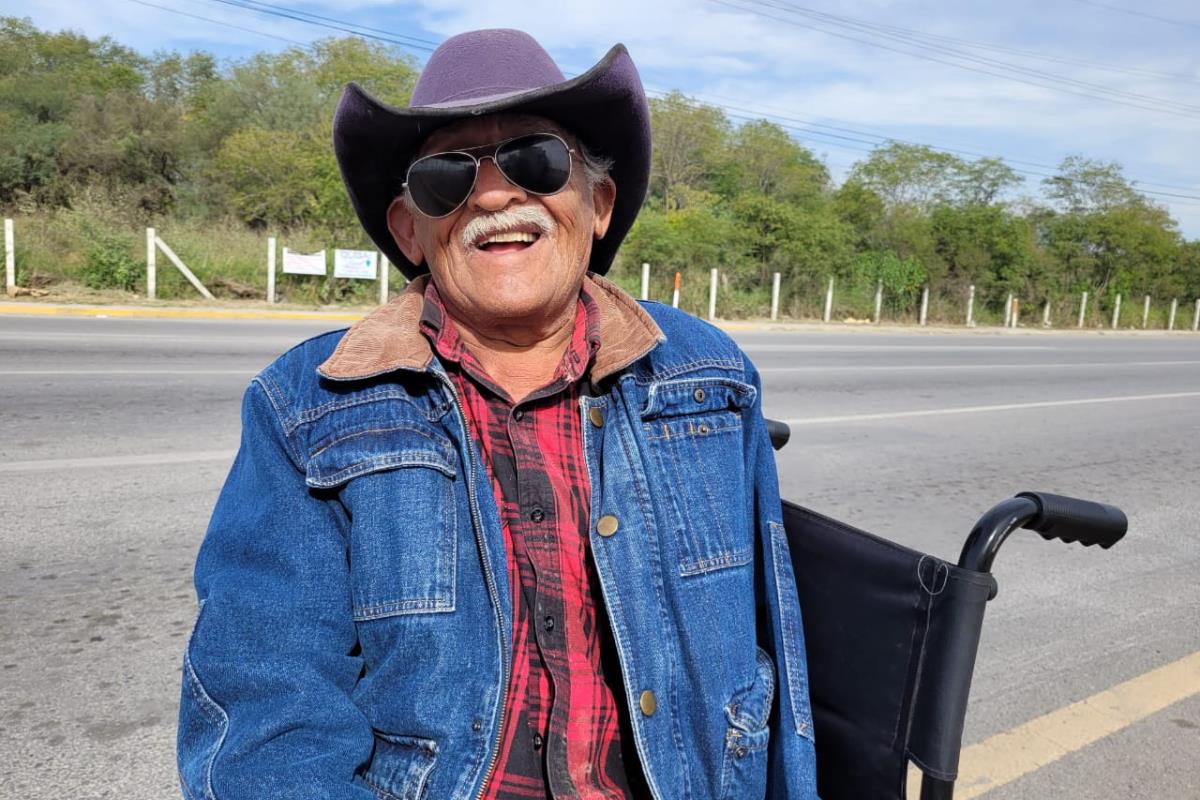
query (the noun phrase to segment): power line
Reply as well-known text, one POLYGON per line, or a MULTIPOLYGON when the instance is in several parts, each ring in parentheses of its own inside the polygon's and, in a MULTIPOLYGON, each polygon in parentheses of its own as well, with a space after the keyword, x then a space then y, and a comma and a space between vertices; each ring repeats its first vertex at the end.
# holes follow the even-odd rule
POLYGON ((393 36, 382 36, 352 24, 341 21, 329 22, 329 18, 307 19, 304 12, 279 6, 273 6, 260 8, 235 0, 211 0, 211 1, 253 12, 287 19, 339 31, 364 38, 395 45, 404 48, 432 52, 436 47, 404 41, 393 36))
POLYGON ((1200 22, 1196 22, 1171 18, 1132 9, 1125 8, 1091 0, 1074 0, 1074 2, 1117 12, 1149 19, 1168 24, 1196 29, 1200 29, 1200 22))
MULTIPOLYGON (((935 150, 978 157, 993 157, 971 151, 937 146, 897 138, 764 111, 761 107, 728 105, 719 103, 708 103, 728 112, 743 112, 760 115, 753 117, 735 113, 726 114, 733 119, 752 121, 764 117, 796 123, 791 125, 775 122, 782 128, 801 135, 797 137, 817 144, 831 146, 848 151, 870 153, 876 148, 890 142, 930 147, 935 150), (849 146, 842 142, 869 145, 871 149, 849 146), (830 133, 818 128, 827 128, 835 133, 830 133)), ((373 35, 384 31, 329 17, 324 17, 288 7, 255 0, 207 0, 259 13, 282 17, 385 42, 406 48, 432 51, 439 43, 435 41, 406 36, 408 43, 391 36, 373 35), (313 19, 303 19, 304 15, 313 19)), ((1184 199, 1200 200, 1200 195, 1178 194, 1139 189, 1144 194, 1184 199)), ((994 156, 1012 164, 1022 164, 1054 170, 1054 166, 994 156)), ((1043 178, 1053 176, 1047 173, 1010 167, 1016 173, 1043 178)), ((1130 179, 1134 185, 1150 185, 1187 190, 1191 188, 1167 184, 1145 183, 1130 179)), ((152 7, 189 16, 197 16, 161 6, 152 7)), ((214 20, 196 17, 243 30, 250 30, 214 20)), ((653 94, 669 94, 663 90, 647 89, 653 94)), ((144 5, 154 5, 141 0, 129 0, 144 5)))
POLYGON ((230 23, 148 2, 144 0, 127 0, 129 2, 194 19, 272 39, 307 48, 309 46, 302 42, 284 37, 259 31, 230 23))
MULTIPOLYGON (((1163 99, 1138 95, 1023 68, 1015 65, 956 52, 946 53, 947 57, 916 52, 825 28, 786 17, 779 16, 724 0, 709 0, 709 2, 791 25, 809 29, 869 46, 960 69, 1051 90, 1140 109, 1193 118, 1200 115, 1200 107, 1187 106, 1163 99), (1015 75, 962 63, 951 59, 956 58, 986 65, 993 64, 1019 74, 1015 75), (1084 91, 1056 85, 1055 82, 1066 82, 1088 87, 1097 86, 1095 91, 1084 91), (1121 95, 1136 97, 1140 102, 1120 99, 1121 95), (1032 77, 1019 77, 1022 73, 1032 77)), ((780 10, 780 6, 760 0, 741 0, 755 5, 780 10)), ((910 47, 940 53, 934 47, 900 40, 910 47)), ((895 35, 884 38, 899 39, 895 35)), ((793 10, 791 6, 781 10, 793 10)))

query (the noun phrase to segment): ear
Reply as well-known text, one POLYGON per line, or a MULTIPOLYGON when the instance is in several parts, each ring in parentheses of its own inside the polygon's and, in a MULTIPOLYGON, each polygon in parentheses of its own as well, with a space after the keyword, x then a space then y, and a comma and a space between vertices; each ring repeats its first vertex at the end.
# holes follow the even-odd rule
POLYGON ((416 236, 414 215, 402 196, 398 196, 390 204, 387 211, 387 220, 389 231, 403 254, 413 264, 420 265, 424 259, 423 251, 416 236))
POLYGON ((606 177, 593 188, 592 193, 594 216, 594 237, 601 240, 607 231, 610 224, 615 201, 616 189, 614 181, 610 177, 606 177))

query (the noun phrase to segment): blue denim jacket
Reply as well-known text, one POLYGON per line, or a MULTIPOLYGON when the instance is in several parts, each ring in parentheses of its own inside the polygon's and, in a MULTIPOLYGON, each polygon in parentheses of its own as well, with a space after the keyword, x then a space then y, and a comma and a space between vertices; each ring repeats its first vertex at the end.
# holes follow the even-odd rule
MULTIPOLYGON (((195 570, 200 611, 184 656, 177 761, 184 795, 192 799, 471 800, 480 795, 497 750, 511 658, 511 605, 501 524, 491 487, 446 374, 415 331, 420 291, 411 291, 350 329, 317 336, 288 351, 255 378, 244 395, 242 444, 216 506, 195 570)), ((632 320, 654 332, 650 346, 596 381, 597 393, 581 401, 586 461, 592 487, 590 540, 617 649, 638 754, 655 799, 815 798, 815 759, 802 627, 757 373, 731 339, 712 326, 658 303, 639 305, 601 278, 588 282, 610 324, 607 342, 632 320)))

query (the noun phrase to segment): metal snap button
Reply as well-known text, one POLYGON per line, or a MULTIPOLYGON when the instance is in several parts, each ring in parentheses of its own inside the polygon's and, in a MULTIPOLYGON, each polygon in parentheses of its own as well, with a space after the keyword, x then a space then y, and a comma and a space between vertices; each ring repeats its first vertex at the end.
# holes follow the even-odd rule
POLYGON ((705 390, 701 388, 697 388, 693 393, 694 400, 698 403, 704 402, 706 396, 705 390))
POLYGON ((597 522, 597 532, 603 537, 609 537, 615 534, 618 530, 619 524, 617 517, 610 515, 603 515, 597 522))
POLYGON ((545 511, 540 507, 534 507, 530 514, 530 518, 533 522, 538 523, 542 522, 545 518, 545 511))
POLYGON ((644 690, 639 697, 639 705, 641 710, 645 716, 652 716, 656 710, 656 698, 653 692, 649 690, 644 690))
POLYGON ((589 412, 589 420, 593 426, 599 428, 603 426, 605 420, 603 412, 598 407, 592 407, 589 412))

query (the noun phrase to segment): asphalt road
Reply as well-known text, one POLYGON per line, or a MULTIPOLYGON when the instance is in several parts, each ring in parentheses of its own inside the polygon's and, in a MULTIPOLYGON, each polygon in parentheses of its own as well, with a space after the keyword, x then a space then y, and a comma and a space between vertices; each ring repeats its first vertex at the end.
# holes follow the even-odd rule
MULTIPOLYGON (((1200 650, 1200 335, 946 334, 808 330, 734 334, 763 372, 766 412, 793 423, 792 443, 778 456, 785 497, 952 561, 975 517, 994 502, 1023 489, 1040 489, 1113 502, 1127 510, 1132 530, 1124 543, 1106 552, 1016 534, 994 565, 1001 593, 989 607, 965 737, 972 744, 1200 650)), ((194 614, 191 563, 238 440, 240 395, 250 376, 290 345, 329 326, 316 323, 97 319, 0 315, 0 797, 151 799, 177 797, 173 752, 180 656, 194 614)), ((1193 696, 985 795, 990 798, 1200 798, 1200 695, 1193 696)))

